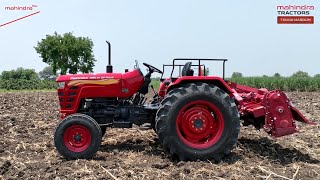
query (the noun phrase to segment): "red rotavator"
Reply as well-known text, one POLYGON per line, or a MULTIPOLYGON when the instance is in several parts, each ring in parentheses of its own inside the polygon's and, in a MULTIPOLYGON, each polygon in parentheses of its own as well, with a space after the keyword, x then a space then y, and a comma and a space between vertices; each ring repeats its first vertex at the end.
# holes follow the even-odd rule
POLYGON ((278 137, 298 132, 294 119, 309 124, 314 124, 305 118, 292 104, 286 94, 278 90, 269 91, 265 88, 257 89, 224 80, 224 70, 226 59, 174 59, 172 65, 163 65, 162 71, 146 63, 142 63, 148 68, 148 73, 144 76, 140 70, 137 61, 133 70, 122 73, 113 73, 109 55, 109 64, 107 68, 107 73, 89 74, 63 75, 57 78, 61 117, 63 119, 57 127, 54 138, 55 145, 58 151, 67 159, 90 158, 96 153, 100 146, 102 137, 106 132, 106 127, 121 128, 131 128, 133 124, 154 129, 158 135, 160 143, 172 154, 177 156, 182 160, 213 159, 217 161, 230 152, 236 143, 240 129, 240 118, 244 125, 252 125, 259 129, 263 128, 266 132, 274 137, 278 137), (206 67, 202 61, 223 61, 223 77, 207 76, 206 67), (155 72, 162 74, 158 94, 152 88, 154 95, 149 102, 145 96, 149 91, 149 85, 151 81, 151 75, 155 72), (164 69, 172 66, 171 76, 167 78, 162 78, 164 69), (178 68, 179 76, 173 77, 175 68, 178 68), (187 61, 187 64, 175 64, 181 61, 187 61))

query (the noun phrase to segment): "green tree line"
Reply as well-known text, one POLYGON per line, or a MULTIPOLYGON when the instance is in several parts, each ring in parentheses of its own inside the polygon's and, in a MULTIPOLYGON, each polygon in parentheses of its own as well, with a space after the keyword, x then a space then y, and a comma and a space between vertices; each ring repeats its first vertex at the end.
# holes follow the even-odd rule
POLYGON ((52 35, 46 35, 45 38, 40 40, 34 48, 37 53, 39 54, 42 59, 48 66, 38 73, 34 72, 36 71, 32 69, 17 68, 19 69, 8 71, 3 71, 0 76, 0 89, 13 90, 21 90, 26 89, 30 90, 39 89, 52 89, 56 88, 56 84, 54 80, 56 79, 58 73, 61 74, 75 74, 79 72, 86 73, 92 72, 94 66, 95 60, 93 53, 93 43, 91 39, 87 37, 78 37, 74 36, 72 32, 61 34, 56 32, 52 35))
POLYGON ((237 72, 233 73, 231 78, 227 80, 229 80, 236 83, 249 86, 251 87, 260 88, 266 88, 270 90, 279 89, 279 90, 288 91, 320 91, 320 74, 316 74, 316 75, 312 77, 306 72, 301 71, 297 71, 290 76, 288 77, 284 77, 282 76, 278 73, 276 73, 272 76, 268 76, 264 75, 260 77, 244 77, 241 73, 237 72))
POLYGON ((31 90, 53 89, 56 88, 55 78, 58 76, 52 72, 51 67, 45 67, 44 70, 43 70, 38 73, 33 69, 25 69, 20 67, 15 70, 7 71, 3 71, 0 76, 0 89, 11 90, 26 90, 24 89, 31 90))

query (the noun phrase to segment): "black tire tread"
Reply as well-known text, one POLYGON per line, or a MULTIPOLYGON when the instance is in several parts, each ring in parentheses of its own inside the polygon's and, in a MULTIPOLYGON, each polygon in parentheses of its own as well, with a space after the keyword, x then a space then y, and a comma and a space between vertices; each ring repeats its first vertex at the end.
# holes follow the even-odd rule
POLYGON ((185 84, 181 87, 173 89, 166 95, 165 99, 161 102, 160 106, 156 115, 156 128, 160 143, 164 146, 164 148, 169 150, 172 155, 177 155, 180 160, 191 160, 193 161, 198 159, 202 160, 213 159, 217 161, 220 161, 222 157, 229 153, 236 143, 240 129, 240 118, 237 107, 234 101, 228 94, 218 87, 212 84, 198 82, 196 83, 191 83, 185 84), (230 137, 226 141, 225 148, 218 152, 212 155, 212 157, 203 156, 199 157, 187 155, 187 154, 180 151, 172 142, 173 138, 169 137, 167 132, 168 124, 168 115, 171 110, 174 109, 175 104, 177 101, 185 96, 191 96, 198 93, 204 93, 207 95, 213 95, 219 97, 223 102, 229 106, 229 111, 232 115, 232 131, 230 137))
POLYGON ((102 138, 102 134, 101 129, 98 123, 91 117, 87 115, 78 113, 76 113, 66 117, 66 118, 59 123, 55 130, 54 137, 54 143, 56 148, 60 154, 64 156, 67 160, 82 159, 88 159, 93 157, 100 147, 102 138), (78 118, 82 119, 79 121, 83 120, 87 121, 93 125, 95 134, 94 137, 91 133, 92 138, 96 138, 94 139, 98 144, 92 148, 93 149, 83 151, 83 152, 78 153, 72 152, 66 149, 63 142, 63 139, 58 138, 64 133, 60 131, 64 128, 62 127, 65 126, 72 121, 73 118, 78 118))

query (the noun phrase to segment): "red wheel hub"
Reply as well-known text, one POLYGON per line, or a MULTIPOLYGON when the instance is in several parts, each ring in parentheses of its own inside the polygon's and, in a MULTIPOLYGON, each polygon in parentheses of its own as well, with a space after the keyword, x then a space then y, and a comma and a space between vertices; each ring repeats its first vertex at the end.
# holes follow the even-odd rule
POLYGON ((64 135, 64 143, 67 148, 71 151, 76 152, 81 152, 87 149, 89 146, 91 142, 91 136, 90 132, 87 127, 86 127, 82 125, 73 125, 69 127, 68 127, 65 132, 64 135))
POLYGON ((176 120, 176 128, 178 135, 183 142, 187 145, 193 148, 201 149, 210 147, 218 141, 222 134, 224 127, 224 122, 222 114, 216 106, 210 102, 201 100, 197 100, 187 104, 180 110, 176 120))

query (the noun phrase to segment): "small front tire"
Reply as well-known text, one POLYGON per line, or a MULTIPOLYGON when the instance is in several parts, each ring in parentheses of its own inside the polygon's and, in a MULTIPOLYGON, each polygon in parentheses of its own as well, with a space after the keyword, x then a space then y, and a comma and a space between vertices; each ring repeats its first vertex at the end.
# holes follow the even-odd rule
POLYGON ((68 116, 63 120, 60 123, 57 127, 54 136, 54 143, 59 153, 68 160, 79 159, 88 159, 94 156, 101 144, 102 135, 100 127, 94 119, 87 115, 81 114, 75 114, 68 116))

